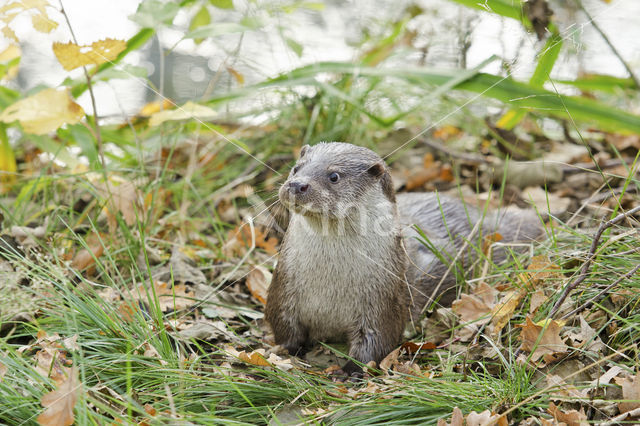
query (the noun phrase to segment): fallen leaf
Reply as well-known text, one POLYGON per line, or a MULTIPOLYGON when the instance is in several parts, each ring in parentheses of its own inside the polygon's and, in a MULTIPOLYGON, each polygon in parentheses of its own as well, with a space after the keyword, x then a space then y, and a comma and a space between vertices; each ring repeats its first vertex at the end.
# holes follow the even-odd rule
POLYGON ((10 44, 7 48, 0 53, 0 62, 4 68, 4 75, 0 77, 4 80, 10 80, 17 76, 18 72, 19 59, 22 53, 19 44, 10 44))
POLYGON ((512 317, 515 311, 515 310, 526 293, 523 289, 519 290, 508 291, 495 306, 491 309, 491 327, 492 325, 491 333, 495 336, 503 329, 512 317))
POLYGON ((420 351, 434 350, 437 347, 435 343, 431 342, 418 343, 412 342, 406 342, 401 345, 401 349, 405 350, 409 354, 414 354, 420 351))
POLYGON ((452 414, 451 421, 451 423, 447 423, 444 419, 438 419, 437 426, 464 426, 464 417, 461 410, 457 407, 454 407, 452 414))
POLYGON ((80 46, 72 42, 66 44, 58 42, 54 42, 52 48, 56 57, 65 70, 69 71, 82 66, 91 65, 98 65, 115 60, 120 53, 126 48, 126 41, 107 38, 93 43, 89 45, 80 46))
POLYGON ((573 347, 580 348, 583 350, 596 352, 600 352, 604 350, 605 346, 595 331, 581 315, 580 318, 580 332, 571 332, 567 334, 567 337, 571 339, 573 347))
POLYGON ((568 347, 560 336, 561 324, 553 320, 548 320, 546 327, 534 323, 528 315, 524 324, 515 325, 522 330, 519 339, 523 342, 520 349, 531 353, 531 360, 535 362, 546 355, 551 355, 557 353, 567 353, 568 347))
POLYGON ((172 110, 163 110, 152 114, 149 119, 149 126, 157 126, 167 121, 192 120, 194 119, 200 121, 205 120, 211 120, 217 116, 217 112, 211 108, 188 101, 188 102, 181 106, 179 106, 172 110))
POLYGON ((75 255, 71 264, 71 267, 77 270, 82 271, 94 265, 96 259, 102 256, 104 252, 104 247, 98 235, 92 232, 86 239, 87 248, 83 248, 75 255))
POLYGON ((553 402, 550 402, 547 411, 553 416, 556 421, 565 423, 568 426, 585 426, 589 425, 588 419, 582 407, 580 411, 573 409, 566 412, 561 411, 553 402))
POLYGON ((255 233, 252 237, 252 228, 245 224, 231 230, 228 234, 226 243, 223 246, 223 252, 227 257, 242 256, 246 253, 251 246, 253 238, 255 241, 255 246, 264 249, 267 254, 275 255, 277 251, 278 238, 272 236, 267 238, 267 234, 262 227, 257 226, 253 227, 255 233))
POLYGON ((492 413, 490 410, 486 410, 480 413, 473 411, 466 416, 466 425, 469 426, 492 426, 490 425, 506 426, 508 425, 506 417, 501 415, 492 413))
POLYGON ((45 410, 36 418, 39 424, 45 426, 71 426, 74 422, 74 408, 78 399, 78 396, 82 385, 78 381, 78 374, 76 369, 72 367, 66 380, 59 384, 57 389, 46 394, 42 398, 41 403, 45 410))
MULTIPOLYGON (((164 312, 171 310, 181 310, 186 309, 192 306, 196 303, 194 293, 188 290, 185 284, 175 285, 171 286, 165 282, 159 281, 154 281, 154 290, 149 289, 149 296, 153 298, 153 291, 157 298, 160 309, 164 312)), ((141 284, 137 286, 137 291, 132 292, 135 300, 139 300, 144 302, 148 302, 146 287, 149 284, 141 284)))
POLYGON ((74 102, 67 91, 60 91, 51 88, 40 91, 36 94, 20 100, 5 108, 0 115, 0 121, 7 123, 19 121, 25 132, 41 135, 46 134, 59 128, 64 124, 74 124, 80 122, 85 113, 81 106, 74 102))
POLYGON ((616 378, 616 383, 622 387, 622 395, 625 402, 619 402, 618 406, 620 413, 624 413, 640 407, 640 373, 632 377, 632 379, 624 378, 620 379, 616 378))
POLYGON ((541 306, 548 300, 548 295, 547 297, 542 289, 539 289, 531 294, 530 301, 529 313, 533 314, 541 306))
POLYGON ((2 363, 0 363, 0 381, 1 383, 8 370, 8 368, 2 363))
POLYGON ((257 265, 252 268, 247 277, 246 284, 252 296, 254 297, 264 305, 266 303, 267 295, 267 291, 272 279, 272 274, 268 269, 261 265, 257 265))
POLYGON ((491 311, 491 307, 486 304, 483 300, 473 295, 465 294, 461 294, 459 299, 454 301, 451 308, 453 312, 459 315, 462 322, 467 323, 473 322, 478 323, 481 319, 485 319, 481 323, 487 323, 490 319, 489 314, 491 311))

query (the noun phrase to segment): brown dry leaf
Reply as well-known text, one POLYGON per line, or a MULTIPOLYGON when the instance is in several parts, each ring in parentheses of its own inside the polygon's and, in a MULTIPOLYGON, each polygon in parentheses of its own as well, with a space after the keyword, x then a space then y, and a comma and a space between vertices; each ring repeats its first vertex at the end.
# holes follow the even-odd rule
MULTIPOLYGON (((560 336, 560 332, 562 325, 557 321, 550 319, 546 320, 546 326, 535 324, 528 315, 524 324, 516 325, 516 327, 521 328, 521 332, 519 339, 523 342, 520 349, 528 352, 532 352, 531 356, 531 360, 535 362, 544 356, 551 355, 558 353, 567 353, 568 347, 560 336)), ((552 358, 547 358, 546 362, 552 361, 552 358)))
POLYGON ((616 383, 622 387, 622 395, 625 402, 619 402, 618 406, 620 413, 624 413, 640 407, 640 372, 630 379, 626 378, 615 378, 616 383))
POLYGON ((401 345, 401 349, 405 350, 409 354, 414 354, 420 351, 434 350, 437 347, 435 343, 431 342, 416 343, 414 342, 406 342, 401 345))
POLYGON ((461 410, 457 407, 454 407, 452 414, 451 421, 451 423, 447 423, 446 420, 442 419, 438 419, 437 426, 464 426, 464 417, 461 410))
POLYGON ((547 384, 554 389, 550 394, 550 399, 557 400, 565 400, 574 401, 588 398, 588 389, 580 390, 570 383, 568 383, 559 375, 551 374, 546 377, 547 384))
POLYGON ((67 91, 59 91, 50 87, 41 91, 36 94, 20 100, 5 108, 0 115, 0 122, 8 123, 19 121, 25 132, 40 135, 49 133, 57 129, 66 123, 71 124, 78 123, 84 117, 85 113, 81 106, 74 102, 67 91))
MULTIPOLYGON (((251 227, 245 224, 231 230, 228 234, 227 241, 223 247, 223 253, 228 257, 243 256, 251 246, 252 242, 252 234, 251 227)), ((260 227, 256 227, 252 228, 255 230, 255 246, 264 249, 267 254, 274 255, 277 253, 278 238, 274 237, 267 238, 267 233, 260 227)))
POLYGON ((72 42, 66 44, 58 42, 54 42, 52 48, 56 57, 65 70, 69 71, 82 66, 91 65, 98 65, 115 60, 120 53, 126 48, 126 41, 107 38, 107 39, 95 42, 90 45, 80 46, 72 42))
POLYGON ((494 425, 503 426, 507 426, 508 424, 506 417, 501 415, 492 413, 490 410, 486 410, 480 413, 473 411, 466 416, 466 426, 490 426, 494 425))
POLYGON ((496 299, 499 293, 495 288, 483 281, 474 288, 473 294, 481 299, 488 306, 494 306, 496 303, 496 299))
MULTIPOLYGON (((155 293, 157 297, 160 308, 163 312, 170 310, 182 310, 191 307, 196 303, 194 293, 188 290, 185 284, 175 285, 171 286, 165 282, 161 281, 154 281, 154 287, 155 293)), ((147 294, 145 290, 145 284, 140 284, 137 288, 137 292, 134 292, 134 299, 147 302, 147 294)), ((150 297, 153 297, 153 293, 149 290, 150 297)))
POLYGON ((440 164, 435 162, 432 153, 426 153, 423 159, 423 164, 419 167, 411 169, 405 185, 406 190, 410 191, 415 189, 422 188, 424 184, 437 178, 440 176, 440 164))
POLYGON ((272 274, 268 269, 260 265, 255 265, 249 273, 246 280, 246 284, 252 296, 254 297, 263 304, 266 304, 267 295, 267 291, 272 279, 272 274))
POLYGON ((458 128, 451 125, 445 125, 433 131, 432 136, 437 139, 446 140, 456 137, 462 134, 462 131, 458 128))
POLYGON ((460 316, 462 323, 477 322, 487 323, 490 319, 488 315, 491 311, 491 307, 486 304, 483 300, 475 296, 467 294, 461 294, 460 299, 456 300, 452 303, 452 311, 460 316))
POLYGON ((547 297, 542 289, 537 290, 531 294, 530 303, 529 313, 533 314, 541 306, 548 300, 548 295, 547 297))
POLYGON ((0 382, 2 381, 8 370, 8 368, 2 363, 0 363, 0 382))
POLYGON ((104 252, 104 246, 102 245, 100 237, 97 234, 93 233, 87 237, 86 242, 88 249, 84 248, 82 249, 75 255, 71 264, 72 268, 79 270, 84 270, 89 267, 94 265, 96 259, 100 257, 104 252))
POLYGON ((137 185, 133 182, 117 176, 110 176, 108 185, 102 182, 93 182, 98 194, 106 200, 105 209, 110 230, 116 229, 117 223, 117 213, 120 212, 126 224, 130 226, 136 223, 137 215, 142 215, 144 211, 144 207, 143 199, 137 185))
POLYGON ((618 151, 622 151, 628 148, 632 148, 636 150, 640 150, 640 136, 635 134, 626 135, 620 134, 614 134, 607 133, 605 136, 605 141, 613 145, 618 151))
POLYGON ((598 352, 604 350, 605 346, 594 329, 590 327, 590 326, 582 315, 579 315, 581 327, 579 332, 571 332, 566 335, 571 339, 573 348, 574 347, 589 351, 598 352))
POLYGON ((561 278, 559 266, 551 262, 547 256, 543 255, 538 255, 533 257, 527 269, 527 273, 523 277, 523 281, 535 288, 546 281, 552 279, 561 278))
POLYGON ((45 426, 71 426, 74 422, 74 409, 81 387, 81 383, 78 383, 78 374, 76 368, 72 368, 69 373, 66 379, 58 385, 58 389, 48 393, 42 397, 41 403, 45 410, 36 418, 39 424, 45 426))
POLYGON ((398 356, 399 358, 401 348, 396 348, 396 349, 389 353, 384 359, 380 361, 379 368, 384 371, 391 369, 394 366, 398 364, 398 356))
POLYGON ((550 402, 547 410, 554 418, 558 422, 562 422, 569 426, 588 426, 589 424, 588 419, 582 407, 580 411, 573 409, 566 412, 561 411, 553 402, 550 402))
MULTIPOLYGON (((245 362, 253 365, 262 366, 271 366, 270 362, 265 358, 266 352, 264 349, 258 349, 248 353, 244 351, 238 351, 230 347, 226 347, 225 350, 231 357, 237 358, 245 362)), ((282 358, 276 356, 278 359, 282 358)))
POLYGON ((515 290, 507 292, 495 306, 491 309, 491 322, 492 328, 491 333, 495 336, 503 329, 512 317, 515 311, 515 310, 526 293, 524 289, 519 290, 515 290))

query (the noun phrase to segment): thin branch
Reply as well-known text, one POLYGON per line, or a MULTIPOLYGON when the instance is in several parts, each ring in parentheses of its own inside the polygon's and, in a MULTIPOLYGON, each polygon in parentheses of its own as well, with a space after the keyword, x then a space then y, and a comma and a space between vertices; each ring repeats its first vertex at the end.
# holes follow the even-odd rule
POLYGON ((572 282, 566 286, 560 297, 554 305, 549 315, 549 318, 553 318, 571 291, 573 290, 585 280, 590 267, 596 255, 596 251, 598 247, 600 239, 605 230, 613 226, 629 216, 639 211, 640 211, 640 206, 636 206, 636 207, 621 214, 612 219, 601 224, 593 238, 593 241, 588 254, 588 258, 584 263, 577 278, 572 282))
MULTIPOLYGON (((87 69, 86 66, 82 66, 87 83, 87 87, 89 92, 93 110, 95 131, 95 135, 98 147, 98 150, 103 167, 105 167, 104 155, 103 155, 101 134, 98 119, 98 114, 97 110, 95 97, 94 92, 92 86, 92 81, 87 69)), ((62 0, 59 0, 60 10, 65 19, 73 40, 76 45, 79 45, 71 24, 63 5, 62 0)))
POLYGON ((577 4, 580 9, 586 16, 590 23, 593 27, 600 35, 605 42, 609 47, 614 54, 619 60, 628 72, 636 87, 636 89, 640 89, 640 81, 632 69, 612 43, 593 18, 584 7, 581 0, 576 0, 577 4))
POLYGON ((640 269, 640 264, 638 264, 630 271, 622 276, 617 280, 611 284, 607 286, 602 290, 594 297, 579 307, 568 313, 563 315, 562 319, 566 319, 573 315, 581 312, 599 302, 607 296, 609 291, 623 281, 630 278, 632 276, 640 269))

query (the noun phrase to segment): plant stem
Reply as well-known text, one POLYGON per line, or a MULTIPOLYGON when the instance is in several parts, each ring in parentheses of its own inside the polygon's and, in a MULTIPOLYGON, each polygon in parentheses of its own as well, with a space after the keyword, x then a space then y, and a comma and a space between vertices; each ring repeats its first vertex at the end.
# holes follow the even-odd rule
MULTIPOLYGON (((102 142, 95 97, 92 85, 92 81, 87 69, 86 66, 82 66, 87 83, 87 87, 89 92, 93 110, 94 119, 95 135, 98 147, 98 151, 103 168, 106 166, 102 146, 102 142)), ((73 40, 77 46, 78 42, 69 19, 63 5, 62 0, 59 0, 60 10, 65 19, 73 40)))

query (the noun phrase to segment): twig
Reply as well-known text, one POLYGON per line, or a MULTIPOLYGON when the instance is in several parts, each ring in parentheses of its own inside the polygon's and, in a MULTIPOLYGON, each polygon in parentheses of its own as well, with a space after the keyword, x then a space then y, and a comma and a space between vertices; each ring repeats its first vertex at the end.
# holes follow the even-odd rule
POLYGON ((605 298, 610 290, 624 280, 628 279, 636 273, 640 268, 640 264, 638 264, 630 271, 622 276, 617 280, 603 289, 594 297, 579 307, 568 313, 563 315, 562 319, 566 319, 575 314, 579 313, 597 303, 601 300, 605 298))
POLYGON ((564 291, 554 305, 549 315, 549 318, 553 318, 571 291, 573 290, 586 279, 589 268, 596 255, 596 251, 598 247, 600 238, 605 230, 613 226, 624 219, 640 210, 640 206, 636 206, 636 207, 623 213, 608 221, 601 224, 593 238, 593 241, 588 254, 588 258, 584 263, 576 279, 565 287, 564 291))
POLYGON ((602 426, 607 426, 612 425, 621 424, 622 421, 628 418, 630 419, 637 418, 640 414, 640 408, 637 408, 630 411, 628 411, 610 419, 610 420, 599 424, 602 426))
POLYGON ((576 2, 581 11, 585 14, 590 23, 593 27, 600 35, 605 42, 609 47, 614 54, 619 60, 625 68, 629 74, 635 85, 637 89, 640 89, 640 81, 637 77, 632 69, 624 59, 602 30, 597 24, 592 16, 588 12, 584 7, 581 0, 576 0, 576 2))
MULTIPOLYGON (((91 77, 88 72, 86 66, 82 66, 87 83, 87 87, 89 92, 93 110, 94 116, 95 135, 98 147, 98 150, 102 164, 103 168, 105 167, 105 162, 102 147, 102 142, 97 110, 95 97, 92 85, 91 77)), ((62 0, 59 0, 61 12, 64 17, 71 34, 73 40, 76 45, 79 45, 76 37, 67 14, 63 6, 62 0)))

